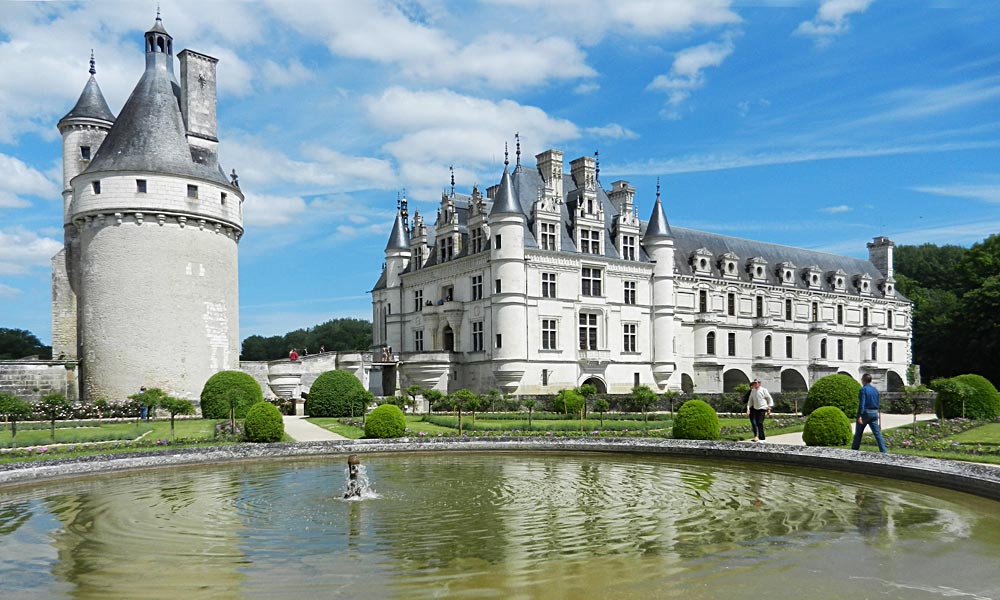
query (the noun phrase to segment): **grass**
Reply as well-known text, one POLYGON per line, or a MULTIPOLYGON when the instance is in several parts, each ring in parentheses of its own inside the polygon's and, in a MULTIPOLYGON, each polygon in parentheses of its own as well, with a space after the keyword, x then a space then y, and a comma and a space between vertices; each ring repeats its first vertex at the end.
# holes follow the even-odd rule
POLYGON ((327 430, 350 439, 359 439, 365 436, 362 428, 342 423, 339 418, 313 417, 306 418, 306 420, 327 430))
POLYGON ((96 424, 92 426, 67 428, 58 426, 58 421, 55 430, 55 440, 52 439, 49 428, 39 429, 19 429, 16 438, 12 439, 10 427, 6 426, 0 436, 0 447, 23 447, 45 445, 54 443, 68 444, 100 441, 123 440, 134 440, 150 433, 154 428, 146 423, 136 424, 129 422, 96 424))
POLYGON ((984 425, 962 433, 952 436, 953 440, 963 444, 979 444, 1000 445, 1000 423, 991 423, 993 424, 984 425))

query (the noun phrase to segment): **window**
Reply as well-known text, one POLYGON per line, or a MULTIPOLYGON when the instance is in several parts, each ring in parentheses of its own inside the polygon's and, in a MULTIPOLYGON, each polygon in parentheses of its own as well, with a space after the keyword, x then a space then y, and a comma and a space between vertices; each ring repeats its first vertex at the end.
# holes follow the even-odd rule
POLYGON ((554 319, 543 319, 541 328, 542 340, 542 350, 557 350, 557 321, 554 319))
POLYGON ((227 198, 227 194, 223 191, 220 196, 220 202, 223 207, 226 203, 227 198))
POLYGON ((556 298, 556 273, 541 273, 542 287, 542 298, 556 298))
POLYGON ((92 184, 93 194, 97 195, 101 194, 101 182, 99 181, 93 181, 92 184))
POLYGON ((556 241, 556 225, 552 223, 541 223, 541 234, 542 250, 557 250, 556 241))
POLYGON ((598 336, 597 319, 598 315, 593 313, 581 313, 579 316, 579 342, 581 350, 597 350, 598 346, 598 336))
POLYGON ((143 179, 136 179, 136 189, 137 193, 147 193, 147 180, 143 179))
POLYGON ((418 247, 414 249, 413 262, 414 270, 418 270, 422 268, 424 260, 423 251, 422 247, 418 247))
POLYGON ((482 228, 476 228, 472 230, 470 235, 471 251, 474 253, 483 251, 483 233, 482 228))
POLYGON ((772 357, 772 339, 770 335, 767 336, 765 336, 764 343, 764 357, 772 357))
POLYGON ((543 387, 548 385, 549 375, 549 370, 547 369, 542 369, 542 383, 543 387))
POLYGON ((502 348, 502 334, 496 334, 495 339, 496 339, 496 343, 495 347, 498 349, 502 348))
POLYGON ((502 284, 501 279, 496 279, 495 281, 494 290, 494 294, 498 294, 502 293, 502 284))
POLYGON ((451 236, 447 236, 438 240, 439 256, 440 261, 442 262, 450 260, 453 256, 454 252, 454 241, 451 236))
POLYGON ((820 343, 820 359, 827 359, 827 339, 822 339, 820 343))
POLYGON ((423 330, 414 330, 414 351, 418 352, 422 352, 424 350, 423 343, 423 330))
POLYGON ((887 361, 892 363, 893 359, 893 344, 894 343, 890 342, 887 345, 887 361))
POLYGON ((837 339, 837 359, 843 362, 844 358, 844 341, 841 339, 837 339))
POLYGON ((785 341, 785 350, 786 358, 792 358, 793 354, 793 340, 792 336, 786 336, 785 341))
POLYGON ((443 288, 442 292, 443 299, 447 302, 451 302, 454 296, 452 291, 454 291, 452 286, 448 286, 443 288))
POLYGON ((497 234, 495 237, 495 242, 494 246, 497 250, 501 249, 502 245, 501 244, 501 235, 497 234))
POLYGON ((637 326, 635 323, 625 323, 623 326, 623 352, 636 352, 637 326))
POLYGON ((632 261, 636 260, 636 240, 635 236, 622 236, 622 259, 632 261))
POLYGON ((762 296, 756 296, 756 317, 764 317, 764 300, 762 296))
POLYGON ((579 231, 580 243, 580 252, 592 254, 600 254, 600 232, 586 229, 582 229, 579 231))
POLYGON ((894 327, 893 316, 893 312, 892 310, 888 310, 887 315, 887 328, 889 329, 893 329, 894 327))
POLYGON ((736 356, 736 334, 731 331, 728 335, 728 356, 736 356))
POLYGON ((707 290, 699 290, 699 313, 708 313, 708 294, 707 290))
POLYGON ((819 321, 818 314, 818 302, 812 302, 811 307, 811 319, 814 323, 819 321))
POLYGON ((844 312, 843 305, 837 305, 837 324, 843 324, 844 320, 844 312))
POLYGON ((640 373, 636 372, 635 374, 634 372, 634 387, 638 387, 639 386, 641 382, 640 377, 640 373))
POLYGON ((187 197, 191 199, 198 199, 198 185, 187 184, 187 197))
POLYGON ((474 300, 479 300, 483 298, 483 277, 480 273, 480 275, 475 275, 471 277, 471 288, 472 292, 471 299, 474 300))
POLYGON ((482 352, 484 349, 484 323, 481 321, 472 322, 472 352, 482 352))
POLYGON ((597 268, 583 267, 582 272, 581 290, 583 296, 601 296, 601 289, 602 273, 601 269, 597 268))
POLYGON ((81 146, 80 149, 81 155, 81 159, 87 161, 91 160, 91 146, 81 146))
POLYGON ((414 312, 421 312, 423 305, 423 294, 422 290, 416 290, 413 292, 414 308, 414 312))
POLYGON ((866 306, 862 311, 863 321, 863 326, 867 327, 869 324, 869 310, 866 306))
POLYGON ((636 305, 636 281, 624 281, 624 304, 636 305))
POLYGON ((731 316, 736 316, 736 300, 735 293, 727 293, 727 314, 731 316))
POLYGON ((785 299, 785 319, 789 321, 793 320, 793 305, 791 299, 785 299))
POLYGON ((716 355, 716 336, 715 332, 708 332, 706 339, 706 354, 711 355, 716 355))
POLYGON ((876 361, 878 352, 877 351, 877 342, 873 341, 871 345, 871 359, 872 361, 876 361))

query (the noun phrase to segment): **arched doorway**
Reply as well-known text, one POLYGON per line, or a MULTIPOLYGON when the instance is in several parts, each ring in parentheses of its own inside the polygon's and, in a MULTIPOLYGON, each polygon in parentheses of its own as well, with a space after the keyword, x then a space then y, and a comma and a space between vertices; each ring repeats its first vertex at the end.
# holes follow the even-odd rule
POLYGON ((449 352, 454 352, 455 348, 454 341, 454 334, 452 329, 450 325, 446 325, 443 331, 443 350, 449 352))
POLYGON ((840 375, 844 375, 853 378, 851 379, 856 379, 854 376, 849 373, 842 371, 840 371, 836 374, 840 375))
POLYGON ((689 374, 683 373, 681 375, 681 388, 683 393, 687 395, 693 394, 694 390, 694 384, 693 380, 689 374))
POLYGON ((904 392, 904 384, 903 380, 896 372, 888 371, 886 379, 887 391, 890 392, 904 392))
POLYGON ((750 381, 749 377, 742 371, 738 369, 732 369, 725 372, 723 378, 723 392, 728 393, 736 392, 736 387, 742 384, 749 385, 750 381))
POLYGON ((787 369, 781 372, 781 390, 783 393, 788 392, 805 392, 809 389, 805 379, 797 370, 791 369, 787 369))
POLYGON ((585 385, 589 384, 595 387, 598 394, 602 395, 607 393, 607 387, 604 381, 596 377, 589 377, 580 385, 585 385))

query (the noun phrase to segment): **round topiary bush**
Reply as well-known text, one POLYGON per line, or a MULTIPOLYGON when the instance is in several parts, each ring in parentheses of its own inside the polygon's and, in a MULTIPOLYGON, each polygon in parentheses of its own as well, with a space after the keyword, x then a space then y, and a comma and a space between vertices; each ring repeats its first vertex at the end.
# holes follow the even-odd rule
POLYGON ((252 405, 263 401, 263 393, 258 383, 249 374, 238 371, 222 371, 215 374, 206 381, 201 394, 201 406, 202 416, 207 419, 223 419, 228 418, 231 404, 235 406, 235 418, 240 419, 244 418, 252 405))
POLYGON ((835 374, 821 378, 815 382, 809 390, 802 410, 803 416, 808 416, 817 409, 824 406, 834 406, 838 408, 846 415, 853 415, 857 413, 859 401, 858 397, 861 385, 850 376, 841 374, 835 374))
POLYGON ((678 439, 703 440, 719 440, 721 427, 715 410, 703 400, 693 399, 684 403, 678 410, 674 419, 673 428, 673 438, 678 439))
POLYGON ((382 404, 374 409, 367 417, 365 425, 365 438, 395 438, 400 437, 404 434, 406 427, 405 417, 401 409, 397 406, 393 404, 382 404))
POLYGON ((332 417, 336 418, 356 416, 361 416, 366 408, 361 392, 365 391, 361 382, 352 374, 346 371, 335 370, 322 373, 312 385, 304 406, 306 414, 313 417, 332 417))
POLYGON ((991 382, 982 376, 973 374, 964 374, 944 380, 937 380, 931 384, 937 392, 937 397, 935 401, 935 411, 938 416, 948 419, 962 417, 964 408, 964 417, 971 419, 993 419, 1000 415, 1000 394, 991 382))
POLYGON ((268 402, 261 402, 252 406, 246 416, 244 423, 244 432, 247 442, 276 442, 282 439, 284 432, 283 419, 277 407, 268 402))
POLYGON ((817 446, 830 447, 845 446, 852 439, 851 426, 851 421, 840 408, 833 406, 822 406, 813 411, 806 420, 802 434, 803 440, 807 446, 817 446))

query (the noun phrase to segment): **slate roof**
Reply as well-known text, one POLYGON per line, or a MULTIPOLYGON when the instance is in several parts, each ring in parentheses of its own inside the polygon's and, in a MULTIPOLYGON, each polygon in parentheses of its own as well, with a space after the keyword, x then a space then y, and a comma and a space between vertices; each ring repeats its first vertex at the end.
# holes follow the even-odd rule
POLYGON ((109 107, 93 74, 92 73, 76 104, 59 122, 60 127, 66 120, 81 118, 102 120, 112 124, 116 119, 109 107))
POLYGON ((395 221, 387 244, 385 250, 409 250, 410 243, 409 240, 409 235, 402 223, 402 215, 397 210, 395 221))

